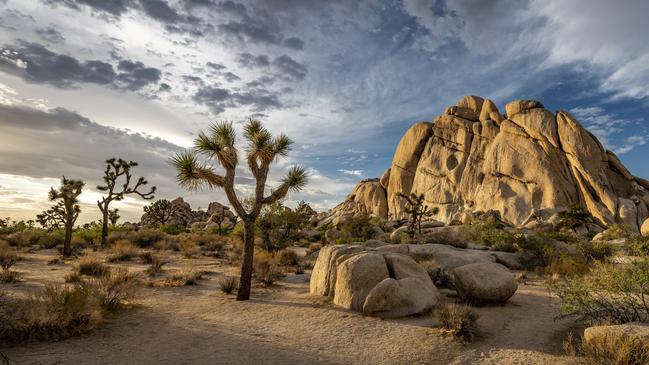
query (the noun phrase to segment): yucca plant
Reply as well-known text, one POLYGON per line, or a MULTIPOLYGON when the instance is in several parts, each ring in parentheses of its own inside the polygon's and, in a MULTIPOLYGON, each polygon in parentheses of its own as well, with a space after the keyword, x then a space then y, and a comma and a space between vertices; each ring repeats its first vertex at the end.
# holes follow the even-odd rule
POLYGON ((119 216, 116 209, 110 210, 109 206, 112 201, 121 201, 126 195, 135 194, 146 200, 153 199, 156 188, 154 185, 147 193, 139 190, 149 183, 141 176, 131 187, 132 181, 131 169, 137 166, 137 162, 112 158, 106 161, 106 168, 104 172, 104 185, 97 186, 98 190, 108 192, 97 204, 102 214, 102 232, 101 239, 102 245, 106 244, 108 232, 108 221, 115 225, 119 216), (122 183, 117 182, 121 179, 122 183))
POLYGON ((247 211, 235 192, 235 176, 239 155, 235 145, 236 134, 231 122, 220 122, 212 125, 207 134, 201 131, 195 141, 194 150, 178 153, 171 159, 178 173, 177 177, 180 185, 190 190, 195 190, 204 185, 210 188, 219 188, 223 189, 229 201, 244 225, 244 248, 237 300, 249 300, 253 267, 255 223, 260 214, 262 207, 284 198, 290 190, 299 191, 306 185, 308 176, 304 168, 295 166, 289 170, 279 186, 269 195, 265 196, 265 187, 271 163, 278 157, 288 155, 293 140, 283 134, 274 137, 259 121, 250 119, 244 127, 244 137, 247 143, 246 152, 246 163, 256 181, 255 191, 251 201, 250 207, 247 211), (199 155, 214 161, 223 168, 226 174, 218 174, 215 167, 199 160, 199 155))

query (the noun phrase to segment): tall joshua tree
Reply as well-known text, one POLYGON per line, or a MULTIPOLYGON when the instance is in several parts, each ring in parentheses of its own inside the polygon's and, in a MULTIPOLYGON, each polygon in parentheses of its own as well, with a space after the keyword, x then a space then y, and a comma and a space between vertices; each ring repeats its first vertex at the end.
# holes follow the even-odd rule
POLYGON ((237 300, 249 300, 253 267, 255 223, 263 206, 273 203, 285 197, 290 190, 300 191, 306 184, 308 176, 304 168, 296 166, 291 168, 278 187, 270 194, 265 196, 264 192, 271 163, 279 156, 287 156, 293 141, 283 134, 275 137, 258 121, 250 119, 244 127, 244 137, 247 143, 246 154, 246 162, 256 182, 254 195, 251 200, 251 207, 246 211, 235 191, 235 172, 238 161, 238 153, 235 143, 236 136, 232 123, 224 122, 217 123, 211 126, 208 134, 201 131, 195 141, 194 150, 176 154, 171 160, 177 170, 179 183, 187 189, 194 190, 204 185, 213 188, 223 188, 230 203, 244 224, 244 251, 237 300), (225 171, 224 175, 218 174, 215 167, 199 161, 198 154, 217 162, 225 171))
POLYGON ((58 189, 51 188, 49 195, 50 201, 58 201, 57 205, 51 209, 63 210, 59 212, 65 217, 65 236, 63 254, 66 257, 71 255, 71 240, 73 227, 81 211, 77 198, 81 194, 84 182, 80 180, 74 180, 68 179, 63 176, 61 180, 61 184, 58 189))
POLYGON ((131 169, 137 166, 137 162, 112 158, 106 161, 106 168, 104 172, 104 185, 97 186, 98 190, 107 192, 109 194, 102 197, 102 200, 96 202, 102 213, 102 245, 106 244, 108 232, 108 221, 116 221, 119 216, 116 209, 110 211, 109 206, 112 201, 121 201, 126 195, 135 194, 146 200, 153 199, 156 188, 154 185, 147 193, 139 190, 149 183, 142 177, 138 178, 134 186, 131 186, 132 180, 131 169), (120 186, 119 180, 124 181, 120 186))

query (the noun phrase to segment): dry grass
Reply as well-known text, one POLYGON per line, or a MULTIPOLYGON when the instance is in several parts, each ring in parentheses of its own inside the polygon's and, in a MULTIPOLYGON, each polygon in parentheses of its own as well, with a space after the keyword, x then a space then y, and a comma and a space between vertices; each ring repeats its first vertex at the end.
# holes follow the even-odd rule
POLYGON ((203 279, 204 272, 196 270, 190 267, 187 267, 165 279, 162 283, 162 286, 171 287, 176 287, 192 285, 197 285, 199 280, 203 279))
POLYGON ((184 257, 189 258, 195 257, 200 251, 198 244, 190 237, 181 237, 178 243, 180 251, 184 257))
POLYGON ((109 262, 126 261, 139 256, 140 255, 140 251, 139 247, 130 241, 125 239, 114 242, 112 249, 112 253, 108 259, 109 262))
POLYGON ((171 262, 169 255, 165 250, 161 252, 147 252, 145 255, 141 256, 144 262, 150 264, 150 267, 146 271, 150 276, 154 276, 162 272, 163 266, 171 262))
POLYGON ((81 257, 75 267, 74 271, 81 275, 100 277, 106 274, 110 269, 98 256, 93 254, 89 254, 81 257))
POLYGON ((236 277, 228 276, 224 277, 226 278, 221 279, 218 283, 219 287, 222 292, 226 294, 230 294, 232 293, 237 289, 238 285, 238 280, 236 277))
POLYGON ((53 341, 75 336, 96 328, 102 321, 106 312, 110 312, 122 307, 125 302, 133 299, 138 285, 137 277, 123 269, 119 269, 87 282, 80 280, 73 285, 49 284, 31 293, 26 298, 12 298, 0 297, 0 343, 10 344, 33 340, 53 341))
POLYGON ((8 244, 3 241, 0 241, 0 268, 2 268, 2 271, 0 271, 0 283, 11 283, 16 282, 20 280, 21 274, 15 271, 11 271, 10 268, 14 265, 21 259, 14 249, 10 248, 8 244))
POLYGON ((450 303, 452 304, 446 304, 436 311, 437 316, 441 324, 441 327, 444 333, 460 338, 466 341, 472 341, 479 333, 477 325, 477 321, 478 317, 469 306, 450 303))
POLYGON ((136 274, 130 273, 126 268, 120 268, 108 272, 102 276, 94 280, 91 284, 103 308, 110 311, 118 309, 128 302, 135 298, 140 282, 139 278, 136 274))
POLYGON ((267 286, 272 286, 276 280, 282 276, 282 274, 278 266, 280 256, 266 251, 259 251, 255 253, 253 264, 253 269, 255 277, 262 283, 267 286))
POLYGON ((640 365, 649 364, 649 342, 641 338, 629 336, 617 331, 610 331, 602 336, 598 336, 586 342, 582 337, 581 341, 576 341, 572 334, 569 335, 563 346, 567 355, 580 357, 576 361, 577 364, 590 365, 640 365))

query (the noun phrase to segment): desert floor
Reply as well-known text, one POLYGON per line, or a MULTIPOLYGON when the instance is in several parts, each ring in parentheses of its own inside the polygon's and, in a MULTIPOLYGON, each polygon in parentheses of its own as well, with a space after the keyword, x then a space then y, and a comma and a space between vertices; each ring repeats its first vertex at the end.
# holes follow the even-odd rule
MULTIPOLYGON (((394 320, 384 320, 367 317, 336 307, 320 298, 309 296, 309 273, 299 275, 289 274, 271 288, 254 287, 251 301, 236 302, 233 295, 222 294, 217 286, 219 278, 236 270, 224 262, 212 258, 186 259, 176 256, 174 262, 164 268, 168 274, 190 263, 209 274, 198 285, 172 288, 146 287, 142 289, 135 306, 110 317, 102 327, 82 336, 54 343, 36 342, 0 350, 16 364, 433 364, 565 364, 569 359, 561 355, 561 343, 569 331, 579 329, 568 320, 556 321, 554 304, 540 281, 531 281, 520 285, 517 294, 504 306, 476 308, 482 336, 469 344, 441 335, 431 315, 394 320)), ((48 261, 57 256, 55 250, 43 250, 25 254, 15 269, 24 273, 23 282, 3 285, 2 289, 9 293, 23 293, 48 281, 63 282, 64 275, 70 272, 71 263, 48 265, 48 261)), ((133 270, 144 270, 146 266, 135 263, 119 264, 133 270)), ((445 301, 453 301, 452 292, 443 290, 445 301)))

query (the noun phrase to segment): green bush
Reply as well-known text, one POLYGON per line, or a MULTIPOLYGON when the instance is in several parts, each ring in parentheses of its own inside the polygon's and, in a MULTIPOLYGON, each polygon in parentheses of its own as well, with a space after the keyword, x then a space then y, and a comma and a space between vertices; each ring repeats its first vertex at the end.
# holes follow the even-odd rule
POLYGON ((649 256, 649 236, 643 236, 635 235, 628 239, 627 244, 627 249, 629 254, 637 256, 649 256))
MULTIPOLYGON (((359 241, 363 242, 371 238, 372 232, 372 228, 374 224, 372 218, 368 215, 360 215, 349 218, 344 224, 340 225, 339 229, 343 236, 348 238, 348 240, 355 239, 355 241, 359 241)), ((350 242, 355 242, 353 241, 347 241, 350 242)))
POLYGON ((124 237, 137 245, 142 248, 150 247, 159 242, 164 240, 166 237, 165 233, 155 229, 142 229, 128 234, 124 237))
POLYGON ((592 221, 592 217, 584 208, 577 204, 573 204, 568 207, 568 209, 559 213, 559 221, 557 227, 560 228, 565 228, 572 229, 577 227, 583 224, 588 223, 592 221))
POLYGON ((170 235, 178 235, 185 232, 185 226, 179 224, 177 225, 168 225, 164 224, 160 226, 160 231, 170 235))
POLYGON ((623 238, 629 238, 633 236, 633 234, 628 226, 623 224, 613 224, 607 229, 602 233, 602 240, 613 240, 623 238))
POLYGON ((649 292, 649 259, 645 258, 625 265, 617 265, 605 263, 596 263, 590 273, 582 277, 576 276, 559 283, 550 286, 550 290, 560 298, 562 303, 559 316, 578 316, 591 323, 609 322, 614 323, 623 323, 649 320, 649 292))

